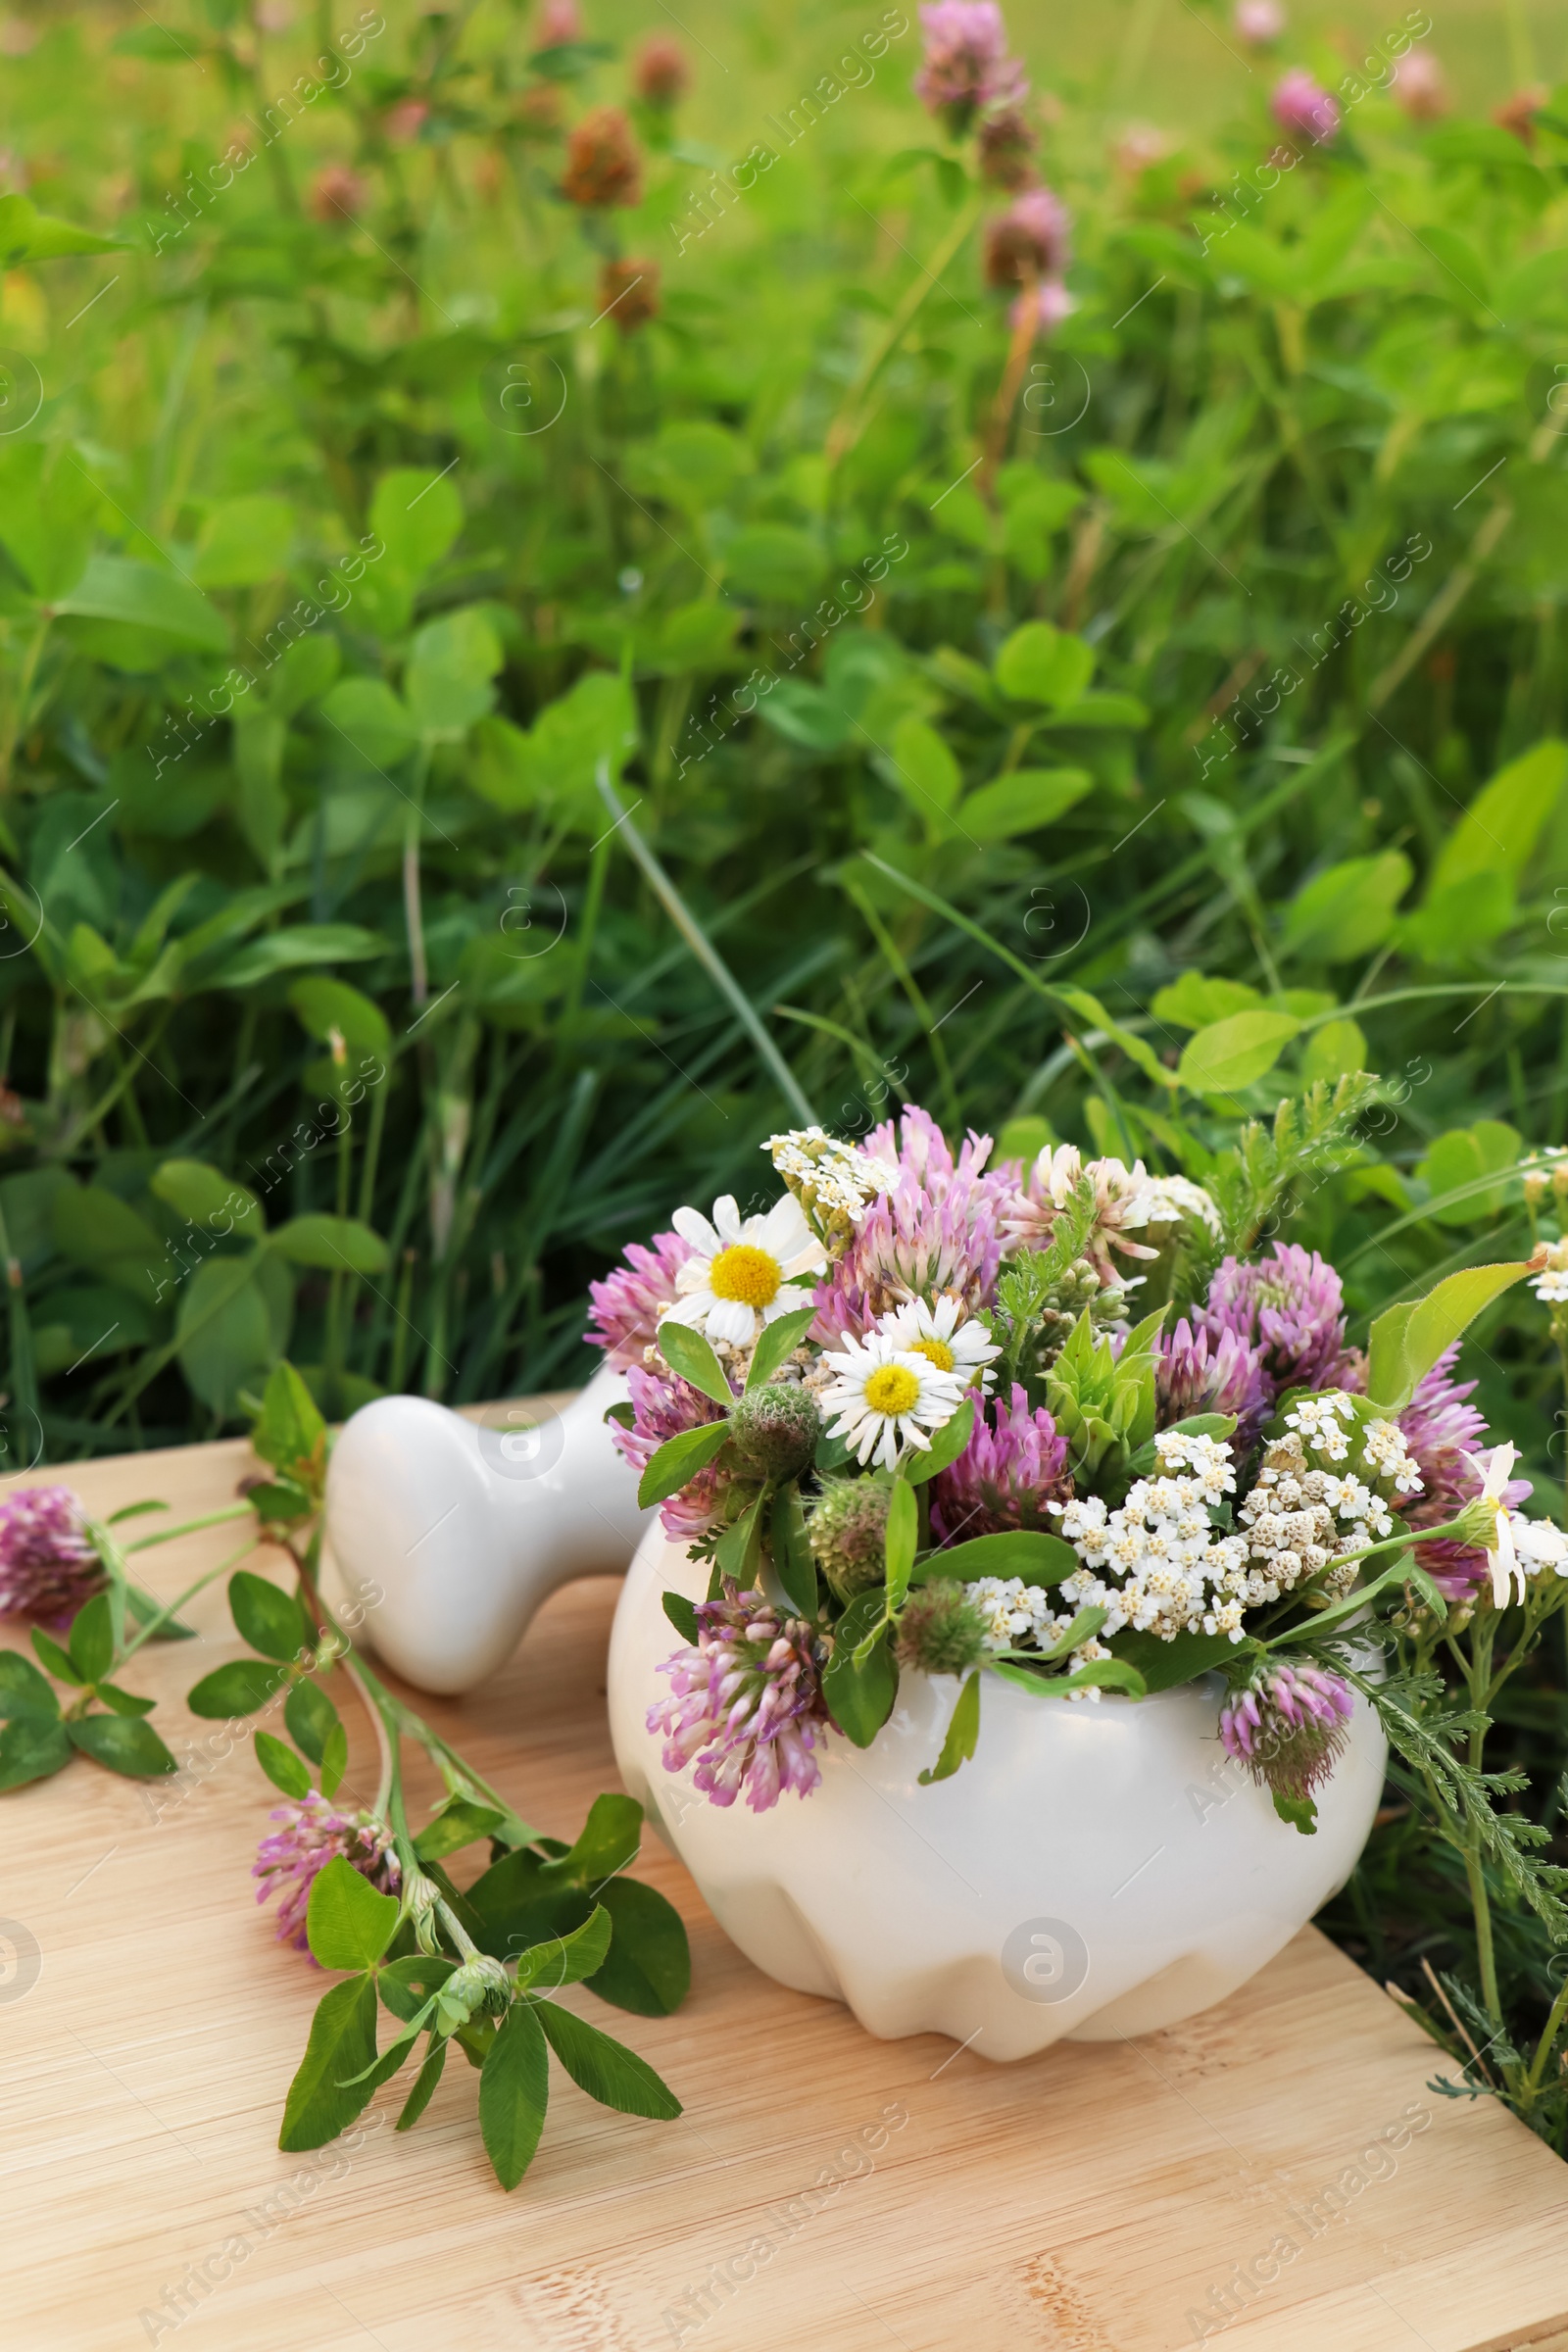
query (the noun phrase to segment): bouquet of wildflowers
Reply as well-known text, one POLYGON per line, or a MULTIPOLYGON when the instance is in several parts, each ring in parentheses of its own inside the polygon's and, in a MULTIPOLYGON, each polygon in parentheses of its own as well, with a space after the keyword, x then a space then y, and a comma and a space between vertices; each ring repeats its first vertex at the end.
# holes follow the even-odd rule
MULTIPOLYGON (((594 1289, 595 1338, 629 1380, 616 1437, 669 1535, 711 1570, 706 1599, 664 1596, 682 1640, 650 1719, 671 1773, 695 1764, 695 1786, 713 1802, 764 1808, 816 1788, 831 1738, 867 1745, 891 1713, 902 1673, 960 1678, 948 1737, 922 1780, 946 1779, 974 1753, 987 1676, 1068 1703, 1139 1697, 1211 1673, 1224 1677, 1221 1740, 1270 1789, 1281 1817, 1308 1835, 1360 1689, 1462 1812, 1498 1821, 1378 1649, 1452 1639, 1477 1613, 1568 1597, 1568 1542, 1548 1520, 1523 1517, 1511 1445, 1492 1444, 1455 1367, 1460 1335, 1484 1305, 1544 1259, 1464 1269, 1377 1319, 1365 1349, 1350 1344, 1339 1273, 1317 1253, 1255 1234, 1294 1174, 1339 1148, 1372 1080, 1316 1088, 1212 1160, 1208 1186, 1063 1146, 993 1166, 990 1139, 971 1133, 956 1152, 918 1107, 851 1144, 811 1127, 766 1145, 785 1191, 767 1212, 743 1217, 727 1196, 707 1216, 691 1208, 594 1289)), ((1530 1883, 1550 1905, 1549 1873, 1530 1883)))

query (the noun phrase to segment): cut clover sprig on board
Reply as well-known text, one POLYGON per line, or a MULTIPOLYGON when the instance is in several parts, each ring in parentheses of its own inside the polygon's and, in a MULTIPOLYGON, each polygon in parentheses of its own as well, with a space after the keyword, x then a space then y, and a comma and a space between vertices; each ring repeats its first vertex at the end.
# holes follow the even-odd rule
POLYGON ((499 2180, 514 2187, 531 2161, 545 2121, 550 2051, 590 2096, 625 2114, 667 2120, 680 2103, 645 2060, 555 1998, 578 1984, 613 2008, 651 2019, 670 2014, 690 1989, 690 1956, 682 1920, 658 1890, 626 1875, 641 1846, 643 1809, 626 1795, 600 1795, 572 1843, 538 1832, 447 1740, 394 1693, 353 1648, 352 1628, 379 1595, 362 1592, 341 1622, 323 1606, 318 1585, 329 1431, 302 1377, 285 1362, 270 1375, 251 1442, 269 1471, 239 1503, 121 1546, 119 1524, 167 1507, 149 1502, 96 1522, 66 1489, 21 1490, 0 1506, 0 1600, 56 1622, 32 1628, 38 1660, 70 1693, 64 1706, 47 1675, 18 1650, 0 1649, 0 1788, 52 1774, 78 1750, 123 1775, 171 1777, 177 1760, 145 1719, 151 1705, 113 1679, 148 1640, 189 1638, 176 1612, 223 1575, 233 1625, 250 1651, 203 1675, 187 1695, 193 1714, 230 1726, 253 1716, 255 1759, 282 1797, 252 1868, 258 1902, 277 1897, 277 1935, 325 1968, 353 1972, 323 1995, 285 2105, 280 2145, 302 2151, 338 2135, 424 2042, 397 2128, 408 2130, 427 2106, 454 2042, 479 2073, 480 2133, 499 2180), (234 1518, 250 1522, 243 1547, 164 1605, 132 1584, 126 1553, 234 1518), (335 1669, 355 1688, 376 1733, 380 1780, 368 1805, 345 1801, 349 1732, 322 1681, 335 1669), (416 1833, 408 1818, 402 1766, 405 1740, 425 1751, 444 1785, 441 1803, 416 1833), (292 1563, 293 1591, 238 1563, 264 1547, 292 1563), (451 1874, 459 1856, 479 1847, 482 1866, 466 1888, 451 1874), (378 2009, 396 2021, 391 2041, 377 2051, 378 2009))

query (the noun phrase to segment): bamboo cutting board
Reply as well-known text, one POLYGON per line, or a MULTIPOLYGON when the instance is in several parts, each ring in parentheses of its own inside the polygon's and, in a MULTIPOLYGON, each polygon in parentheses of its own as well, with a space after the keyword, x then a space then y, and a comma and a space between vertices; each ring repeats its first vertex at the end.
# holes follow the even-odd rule
MULTIPOLYGON (((658 2347, 839 2352, 1159 2352, 1220 2336, 1248 2352, 1568 2352, 1568 2169, 1494 2103, 1450 2103, 1425 2087, 1442 2058, 1379 1989, 1311 1929, 1223 2007, 1138 2043, 1070 2045, 1005 2068, 934 2036, 880 2044, 837 2006, 776 1987, 726 1943, 680 1867, 653 1843, 639 1869, 679 1904, 693 1933, 694 1992, 672 2020, 625 2018, 577 1990, 567 1995, 656 2064, 686 2105, 668 2126, 606 2115, 556 2071, 545 2139, 532 2171, 509 2197, 491 2178, 478 2141, 473 2075, 455 2060, 419 2128, 394 2138, 399 2086, 382 2091, 356 2135, 299 2161, 275 2148, 282 2099, 324 1981, 253 1905, 248 1869, 273 1794, 246 1746, 215 1759, 176 1695, 239 1648, 219 1596, 192 1608, 202 1641, 140 1652, 132 1687, 160 1694, 159 1723, 190 1769, 154 1788, 75 1763, 55 1781, 0 1798, 0 1994, 7 2344, 22 2352, 118 2352, 150 2343, 209 2352, 657 2352, 658 2347)), ((615 1783, 602 1698, 614 1582, 597 1579, 557 1594, 509 1670, 466 1701, 415 1701, 542 1829, 571 1836, 595 1792, 615 1783)), ((100 1512, 154 1494, 189 1517, 231 1498, 251 1457, 237 1442, 54 1471, 100 1512)), ((225 1527, 142 1556, 151 1586, 172 1594, 238 1541, 225 1527)), ((373 1744, 351 1690, 336 1690, 354 1741, 347 1788, 364 1802, 373 1786, 373 1744)))

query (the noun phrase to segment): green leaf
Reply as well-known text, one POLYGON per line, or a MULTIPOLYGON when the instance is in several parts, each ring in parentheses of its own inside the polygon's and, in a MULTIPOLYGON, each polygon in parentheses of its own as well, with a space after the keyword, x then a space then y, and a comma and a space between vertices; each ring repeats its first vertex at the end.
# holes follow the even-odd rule
POLYGON ((658 1329, 657 1346, 668 1364, 686 1382, 710 1399, 728 1408, 734 1400, 734 1394, 723 1370, 706 1336, 666 1316, 658 1329))
MULTIPOLYGON (((154 631, 183 647, 215 654, 226 654, 230 642, 227 623, 201 591, 172 572, 124 557, 97 554, 90 557, 83 573, 70 593, 54 600, 54 609, 60 614, 114 621, 154 631)), ((6 203, 15 199, 0 199, 0 215, 6 203)))
POLYGON ((384 562, 399 575, 413 582, 422 577, 447 554, 461 530, 464 517, 461 498, 451 478, 410 466, 389 471, 378 483, 370 505, 370 523, 385 546, 384 562))
POLYGON ((700 1627, 695 1604, 685 1595, 667 1589, 663 1593, 662 1603, 665 1616, 688 1645, 696 1645, 699 1638, 700 1627))
POLYGON ((416 636, 404 679, 404 690, 410 712, 420 734, 431 740, 461 742, 470 726, 494 708, 496 696, 492 681, 503 666, 504 655, 492 624, 480 608, 466 607, 441 615, 420 628, 416 636))
POLYGON ((131 1693, 108 1682, 100 1682, 97 1686, 98 1695, 106 1705, 116 1713, 124 1716, 144 1716, 153 1712, 156 1704, 154 1699, 131 1693))
POLYGON ((296 533, 294 511, 286 499, 265 493, 250 493, 216 503, 205 515, 191 572, 197 585, 205 589, 258 586, 286 572, 296 533))
POLYGON ((771 1532, 774 1571, 795 1614, 808 1621, 815 1619, 819 1596, 815 1561, 808 1543, 798 1482, 790 1479, 774 1494, 771 1513, 771 1532))
POLYGON ((764 1488, 727 1529, 714 1547, 713 1558, 714 1591, 720 1578, 732 1577, 744 1588, 752 1587, 760 1570, 764 1508, 768 1491, 764 1488))
POLYGON ((1259 1009, 1235 1013, 1200 1030, 1187 1042, 1177 1071, 1180 1083, 1194 1093, 1222 1094, 1245 1089, 1269 1072, 1286 1047, 1299 1032, 1302 1023, 1290 1014, 1259 1009))
POLYGON ((10 1789, 55 1774, 69 1761, 74 1749, 61 1722, 30 1713, 0 1725, 0 1790, 10 1789))
POLYGON ((1568 744, 1549 738, 1508 764, 1483 788, 1445 841, 1432 875, 1430 898, 1488 872, 1501 872, 1517 877, 1525 871, 1543 830, 1555 808, 1568 770, 1568 744))
POLYGON ((779 1317, 766 1325, 757 1343, 746 1382, 747 1392, 767 1384, 804 1339, 815 1316, 815 1306, 809 1306, 779 1317))
POLYGON ((503 1815, 495 1809, 462 1797, 452 1797, 426 1824, 415 1840, 416 1851, 424 1861, 438 1860, 479 1839, 491 1838, 503 1822, 503 1815))
POLYGON ((95 1684, 109 1671, 114 1655, 114 1640, 109 1593, 100 1592, 86 1602, 72 1624, 69 1639, 70 1655, 81 1684, 95 1684))
POLYGON ((588 1988, 605 2001, 633 2014, 659 2016, 670 2014, 681 2004, 690 1988, 690 1948, 684 1924, 673 1906, 654 1887, 619 1875, 606 1882, 597 1898, 610 1914, 614 1932, 607 1959, 588 1981, 588 1988))
POLYGON ((609 1909, 597 1902, 585 1922, 567 1935, 538 1944, 518 1954, 516 1982, 520 1989, 535 1988, 549 1994, 592 1976, 602 1965, 612 1944, 612 1923, 609 1909))
POLYGON ((229 1579, 228 1592, 230 1609, 236 1629, 253 1649, 273 1661, 294 1662, 302 1646, 314 1646, 315 1634, 297 1597, 250 1571, 239 1570, 229 1579))
POLYGON ((900 1466, 900 1482, 910 1487, 923 1485, 952 1464, 965 1448, 973 1430, 975 1406, 972 1398, 965 1398, 951 1419, 933 1433, 929 1446, 925 1451, 911 1453, 900 1466))
POLYGON ((75 1667, 69 1654, 55 1639, 38 1627, 33 1627, 29 1635, 36 1653, 44 1667, 58 1679, 79 1689, 86 1679, 75 1667))
POLYGON ((262 1386, 278 1352, 271 1314, 252 1258, 225 1255, 212 1258, 200 1266, 181 1291, 175 1335, 180 1368, 189 1388, 213 1412, 225 1420, 233 1413, 241 1391, 262 1386))
POLYGON ((682 2112, 681 2103, 644 2060, 619 2042, 552 2002, 540 2001, 532 2010, 556 2054, 578 2086, 603 2105, 617 2112, 669 2121, 682 2112))
POLYGON ((380 935, 360 925, 340 922, 299 925, 268 933, 237 951, 209 975, 209 987, 245 992, 288 969, 333 961, 366 960, 382 953, 387 945, 380 935))
POLYGON ((67 1722, 65 1728, 73 1744, 107 1768, 127 1777, 151 1778, 171 1775, 178 1771, 176 1760, 151 1725, 141 1718, 111 1714, 93 1714, 67 1722))
MULTIPOLYGON (((592 1901, 580 1884, 543 1878, 548 1856, 530 1849, 509 1852, 483 1873, 467 1890, 470 1934, 482 1948, 503 1959, 514 1958, 518 1952, 550 1936, 567 1935, 585 1920, 592 1901)), ((613 1879, 594 1899, 609 1900, 611 1886, 622 1883, 613 1879)))
POLYGON ((285 1742, 263 1730, 253 1736, 257 1761, 270 1780, 286 1795, 296 1800, 305 1797, 313 1785, 311 1775, 304 1762, 285 1742))
POLYGON ((499 2181, 508 2190, 515 2187, 530 2164, 542 2133, 548 2098, 548 2063, 540 2010, 521 2000, 513 2003, 485 2059, 479 2087, 479 2115, 483 2142, 499 2181))
POLYGON ((436 2038, 429 2045, 417 2076, 395 2125, 395 2131, 404 2132, 413 2128, 427 2107, 443 2072, 449 2045, 445 2039, 436 2038))
POLYGON ((725 1419, 681 1432, 658 1448, 642 1471, 638 1491, 638 1502, 645 1509, 678 1493, 694 1475, 717 1454, 729 1438, 729 1425, 725 1419))
POLYGON ((325 1422, 306 1384, 290 1362, 278 1362, 268 1379, 261 1412, 251 1432, 251 1445, 258 1456, 299 1480, 299 1464, 316 1462, 319 1448, 324 1457, 325 1422))
POLYGON ((1398 906, 1413 877, 1409 858, 1396 850, 1334 864, 1305 884, 1289 906, 1285 930, 1285 947, 1331 962, 1356 958, 1369 954, 1393 933, 1398 906))
POLYGON ((918 1774, 919 1785, 926 1786, 953 1776, 975 1752, 980 1727, 980 1669, 975 1669, 966 1679, 953 1713, 938 1760, 934 1767, 924 1769, 918 1774))
POLYGON ((1452 1130, 1434 1139, 1414 1172, 1427 1186, 1435 1203, 1429 1212, 1436 1223, 1462 1228, 1486 1222, 1504 1208, 1511 1188, 1506 1181, 1520 1159, 1522 1140, 1518 1130, 1506 1122, 1483 1118, 1467 1128, 1452 1130), (1438 1205, 1444 1195, 1462 1194, 1462 1198, 1438 1205), (1499 1181, 1489 1185, 1485 1180, 1494 1175, 1499 1181))
POLYGON ((595 1798, 580 1836, 566 1853, 544 1864, 540 1878, 551 1886, 564 1883, 596 1887, 632 1860, 641 1846, 643 1809, 632 1797, 617 1793, 604 1793, 595 1798))
POLYGON ((1315 1836, 1317 1827, 1317 1808, 1311 1796, 1294 1797, 1275 1790, 1272 1794, 1273 1807, 1281 1821, 1291 1825, 1301 1835, 1315 1836))
POLYGON ((345 981, 321 974, 295 981, 288 991, 288 1002, 308 1034, 321 1044, 330 1044, 334 1030, 351 1051, 384 1058, 391 1050, 391 1030, 382 1009, 368 997, 345 981))
POLYGON ((265 1219, 255 1195, 242 1185, 233 1182, 213 1165, 195 1160, 177 1158, 164 1161, 151 1177, 149 1189, 192 1224, 224 1239, 232 1232, 254 1242, 265 1231, 265 1219))
POLYGON ((66 221, 39 213, 29 200, 19 193, 0 198, 0 268, 10 271, 24 263, 35 263, 68 256, 99 254, 124 249, 124 240, 103 237, 66 221))
POLYGON ((914 1571, 914 1584, 927 1587, 934 1576, 958 1576, 968 1587, 980 1576, 1020 1576, 1027 1586, 1060 1586, 1061 1579, 1085 1565, 1062 1536, 1052 1536, 1045 1528, 1019 1527, 999 1536, 974 1536, 943 1552, 928 1552, 914 1571))
POLYGON ((194 1629, 163 1613, 163 1605, 135 1585, 126 1585, 125 1597, 128 1610, 138 1627, 148 1626, 157 1621, 157 1631, 150 1637, 156 1641, 184 1641, 198 1638, 194 1629))
POLYGON ((925 719, 911 715, 901 719, 894 732, 891 753, 885 756, 885 772, 901 791, 932 840, 942 836, 962 790, 961 771, 947 742, 925 719))
POLYGON ((317 1683, 309 1679, 301 1679, 292 1686, 284 1703, 284 1721, 290 1737, 309 1759, 318 1765, 322 1762, 327 1740, 341 1725, 337 1709, 317 1683))
MULTIPOLYGON (((305 2055, 288 2090, 278 2146, 286 2152, 300 2152, 326 2144, 349 2127, 373 2097, 375 2084, 368 2080, 350 2081, 375 2064, 376 1988, 373 1979, 368 1974, 353 1976, 329 1990, 316 2008, 305 2055)), ((334 1860, 316 1882, 339 1867, 357 1877, 348 1864, 334 1860)))
POLYGON ((387 1246, 369 1227, 357 1219, 317 1212, 291 1217, 272 1237, 272 1246, 295 1263, 334 1272, 349 1271, 367 1276, 384 1271, 387 1263, 387 1246))
POLYGON ((186 1703, 192 1712, 210 1720, 247 1715, 263 1707, 289 1678, 286 1668, 246 1658, 221 1666, 200 1680, 187 1695, 186 1703))
POLYGON ((17 1650, 0 1649, 0 1720, 30 1718, 46 1722, 59 1720, 60 1704, 52 1686, 31 1660, 17 1650))
POLYGON ((998 1656, 987 1669, 1004 1680, 1043 1697, 1068 1697, 1080 1690, 1104 1689, 1139 1699, 1148 1694, 1144 1678, 1135 1667, 1120 1659, 1097 1660, 1067 1675, 1036 1671, 1015 1661, 998 1656))
POLYGON ((1136 1670, 1149 1693, 1180 1686, 1235 1656, 1236 1646, 1226 1635, 1179 1634, 1169 1642, 1154 1635, 1127 1629, 1114 1636, 1109 1645, 1118 1659, 1136 1670))
POLYGON ((912 1490, 906 1481, 900 1479, 895 1482, 890 1498, 885 1537, 885 1580, 887 1588, 887 1608, 896 1611, 907 1593, 918 1541, 919 1525, 918 1509, 912 1490))
POLYGON ((1488 1305, 1531 1271, 1531 1261, 1507 1261, 1463 1269, 1444 1279, 1422 1300, 1391 1309, 1373 1324, 1370 1336, 1368 1386, 1372 1400, 1394 1412, 1404 1408, 1421 1379, 1488 1305))
POLYGON ((982 843, 1001 841, 1045 828, 1077 804, 1092 790, 1094 778, 1089 771, 1077 767, 1016 769, 979 788, 965 798, 956 814, 955 829, 982 843))
POLYGON ((822 1675, 823 1695, 833 1721, 858 1747, 868 1747, 891 1713, 897 1691, 897 1672, 886 1629, 881 1633, 863 1663, 856 1664, 857 1646, 883 1615, 884 1595, 878 1589, 855 1596, 836 1628, 834 1651, 822 1675))
POLYGON ((397 1921, 399 1907, 396 1897, 378 1892, 348 1861, 336 1856, 318 1874, 311 1890, 307 1915, 308 1939, 313 1955, 323 1967, 342 1970, 368 1968, 384 1954, 397 1921))
POLYGON ((1046 621, 1034 621, 1017 628, 1004 643, 997 656, 994 673, 999 688, 1011 699, 1054 709, 1076 702, 1088 686, 1095 667, 1094 650, 1081 638, 1061 632, 1046 621))

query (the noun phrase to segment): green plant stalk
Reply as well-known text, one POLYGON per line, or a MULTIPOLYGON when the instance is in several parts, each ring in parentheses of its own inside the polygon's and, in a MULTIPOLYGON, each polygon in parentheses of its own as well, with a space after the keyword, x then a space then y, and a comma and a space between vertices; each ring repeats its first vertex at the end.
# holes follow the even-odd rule
MULTIPOLYGON (((253 1536, 243 1546, 198 1578, 177 1596, 159 1610, 156 1616, 140 1627, 118 1652, 111 1675, 121 1667, 148 1641, 156 1637, 158 1632, 209 1585, 229 1574, 255 1550, 262 1539, 253 1536)), ((188 1528, 171 1532, 167 1540, 172 1540, 175 1535, 192 1531, 188 1528)), ((195 1526, 215 1524, 217 1518, 191 1524, 195 1526)), ((236 1507, 248 1514, 252 1507, 247 1503, 236 1507)), ((226 1518, 237 1514, 225 1513, 218 1515, 226 1518)))
POLYGON ((628 814, 620 809, 607 761, 600 760, 596 780, 600 794, 631 853, 683 938, 737 1015, 793 1112, 805 1126, 818 1123, 816 1114, 752 1004, 685 905, 660 860, 638 833, 628 814))
POLYGON ((926 265, 917 265, 918 274, 911 281, 842 402, 826 435, 824 450, 830 471, 834 470, 857 443, 869 417, 862 410, 865 397, 881 370, 899 347, 922 305, 940 281, 941 273, 956 257, 980 217, 984 191, 976 190, 959 209, 926 265))

